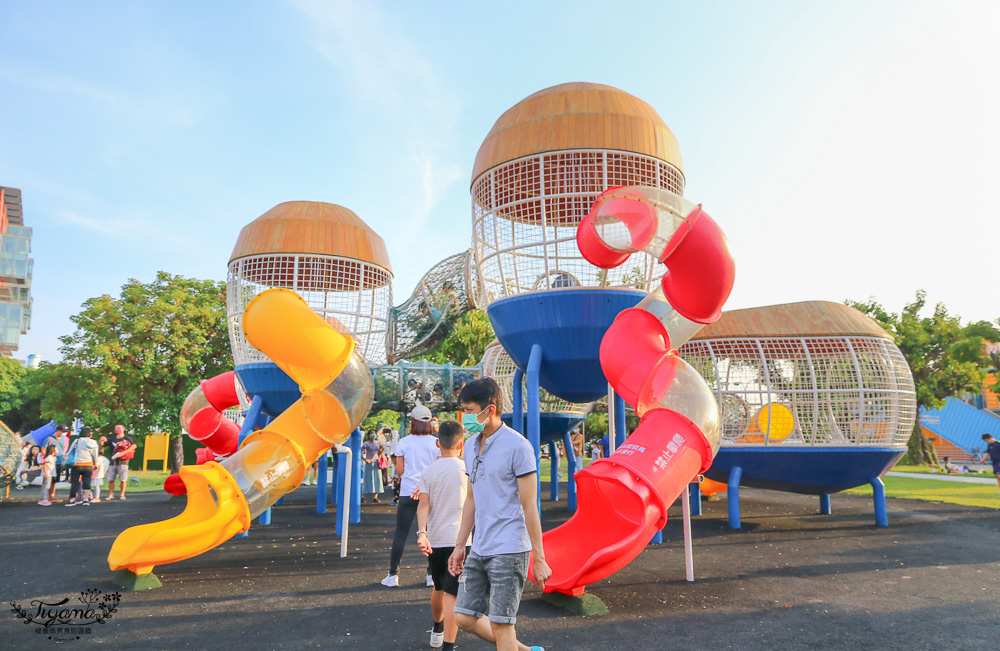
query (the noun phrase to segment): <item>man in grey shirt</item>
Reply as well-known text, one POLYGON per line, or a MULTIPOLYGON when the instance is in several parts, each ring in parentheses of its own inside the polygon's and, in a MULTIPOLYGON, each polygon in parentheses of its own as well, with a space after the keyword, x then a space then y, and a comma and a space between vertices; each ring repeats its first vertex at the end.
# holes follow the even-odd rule
POLYGON ((516 616, 527 573, 530 553, 534 551, 533 578, 542 588, 552 574, 544 558, 541 527, 536 504, 537 489, 535 456, 531 444, 520 434, 503 424, 501 419, 502 395, 499 385, 490 377, 469 382, 458 396, 463 408, 463 427, 475 435, 466 442, 465 462, 469 485, 455 548, 449 560, 449 570, 454 575, 461 574, 455 609, 456 621, 462 629, 496 645, 497 649, 537 650, 542 647, 529 647, 517 641, 515 627, 516 616), (476 536, 467 559, 465 549, 474 524, 476 536))

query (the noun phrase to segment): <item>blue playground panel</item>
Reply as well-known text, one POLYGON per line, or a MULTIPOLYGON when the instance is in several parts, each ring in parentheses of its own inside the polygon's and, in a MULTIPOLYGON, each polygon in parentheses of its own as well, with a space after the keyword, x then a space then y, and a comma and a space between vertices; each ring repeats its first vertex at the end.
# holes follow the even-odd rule
POLYGON ((820 511, 824 514, 831 513, 830 494, 870 483, 874 489, 876 521, 879 526, 888 526, 884 490, 879 478, 905 454, 906 447, 817 447, 783 448, 772 446, 768 447, 721 447, 710 469, 703 474, 710 479, 728 484, 729 518, 731 528, 740 528, 739 487, 746 486, 820 496, 820 511))
POLYGON ((601 340, 618 313, 639 303, 648 293, 636 290, 586 289, 568 289, 532 293, 505 298, 492 303, 487 311, 498 339, 518 367, 523 370, 527 369, 532 346, 538 344, 542 349, 542 360, 539 372, 539 380, 542 387, 562 399, 580 403, 591 402, 607 395, 609 386, 599 364, 599 349, 601 340))
POLYGON ((263 400, 263 411, 271 416, 275 417, 284 411, 302 396, 298 386, 288 375, 272 362, 264 362, 238 365, 235 370, 248 396, 261 396, 263 400))

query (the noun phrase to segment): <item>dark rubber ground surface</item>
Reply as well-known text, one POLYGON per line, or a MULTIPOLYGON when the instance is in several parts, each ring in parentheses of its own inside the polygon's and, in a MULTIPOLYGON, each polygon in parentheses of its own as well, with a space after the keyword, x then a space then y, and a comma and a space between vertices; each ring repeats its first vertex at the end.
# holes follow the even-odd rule
MULTIPOLYGON (((650 547, 621 572, 589 589, 611 608, 606 617, 576 618, 540 600, 538 589, 529 583, 519 613, 519 638, 547 649, 1000 649, 1000 511, 890 499, 890 528, 876 529, 869 498, 833 496, 834 516, 818 515, 818 498, 744 489, 744 530, 728 529, 725 501, 704 503, 704 515, 694 520, 696 582, 685 583, 679 504, 672 507, 664 544, 650 547)), ((390 505, 365 505, 362 524, 350 527, 350 558, 339 558, 339 540, 333 535, 334 513, 314 514, 314 489, 302 487, 274 510, 273 525, 252 527, 249 539, 234 539, 199 557, 156 569, 164 588, 123 594, 117 614, 105 624, 65 644, 114 649, 290 649, 327 647, 369 649, 426 649, 430 622, 425 566, 414 543, 404 557, 400 589, 379 586, 387 568, 394 514, 390 505)), ((14 496, 25 501, 0 505, 0 649, 49 649, 56 645, 8 611, 10 600, 29 610, 31 600, 57 601, 91 588, 113 593, 105 557, 116 534, 130 525, 172 517, 185 506, 158 493, 135 494, 127 501, 72 508, 35 506, 34 491, 14 496)), ((545 529, 568 517, 563 503, 543 502, 545 529)), ((488 645, 459 633, 459 649, 488 649, 488 645)))

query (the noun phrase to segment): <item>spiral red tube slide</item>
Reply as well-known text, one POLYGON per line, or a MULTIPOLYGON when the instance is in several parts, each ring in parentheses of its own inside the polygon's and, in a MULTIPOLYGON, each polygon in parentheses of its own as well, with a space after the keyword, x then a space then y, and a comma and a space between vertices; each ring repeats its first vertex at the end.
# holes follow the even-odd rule
MULTIPOLYGON (((240 427, 224 416, 223 412, 227 409, 240 405, 236 387, 235 372, 231 371, 201 382, 187 397, 182 407, 180 416, 182 425, 191 438, 202 443, 205 447, 197 451, 197 463, 201 464, 230 455, 237 450, 240 427)), ((165 491, 174 495, 182 495, 186 493, 185 485, 178 474, 172 474, 165 479, 164 486, 165 491)))

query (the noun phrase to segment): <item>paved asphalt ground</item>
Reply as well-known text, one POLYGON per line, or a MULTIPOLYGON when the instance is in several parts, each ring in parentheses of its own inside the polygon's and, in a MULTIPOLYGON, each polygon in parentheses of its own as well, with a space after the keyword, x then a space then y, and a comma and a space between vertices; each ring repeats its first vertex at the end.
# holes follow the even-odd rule
MULTIPOLYGON (((818 515, 818 498, 744 488, 744 530, 729 530, 725 501, 704 503, 704 515, 694 520, 696 582, 685 582, 679 503, 673 506, 664 544, 649 547, 630 566, 588 590, 608 604, 610 615, 573 617, 541 600, 539 590, 529 583, 519 613, 519 638, 547 649, 1000 649, 1000 511, 890 499, 890 528, 875 528, 870 498, 834 495, 832 516, 818 515)), ((63 645, 123 649, 297 649, 301 648, 426 649, 430 619, 423 558, 412 544, 404 557, 400 589, 383 588, 378 582, 386 573, 395 510, 390 505, 365 505, 362 524, 350 527, 350 557, 339 559, 339 541, 332 533, 335 514, 315 515, 313 489, 302 487, 275 509, 272 526, 252 528, 249 539, 234 539, 199 557, 157 568, 163 588, 124 594, 113 618, 63 645)), ((159 493, 135 494, 127 501, 72 508, 35 506, 35 490, 15 493, 16 501, 0 504, 0 641, 0 649, 49 649, 58 644, 23 623, 5 605, 12 601, 29 611, 33 600, 58 601, 89 589, 113 593, 105 557, 117 533, 131 525, 172 517, 185 506, 159 493)), ((544 502, 545 529, 568 517, 563 504, 544 502)), ((487 645, 460 632, 459 649, 489 649, 487 645)))

